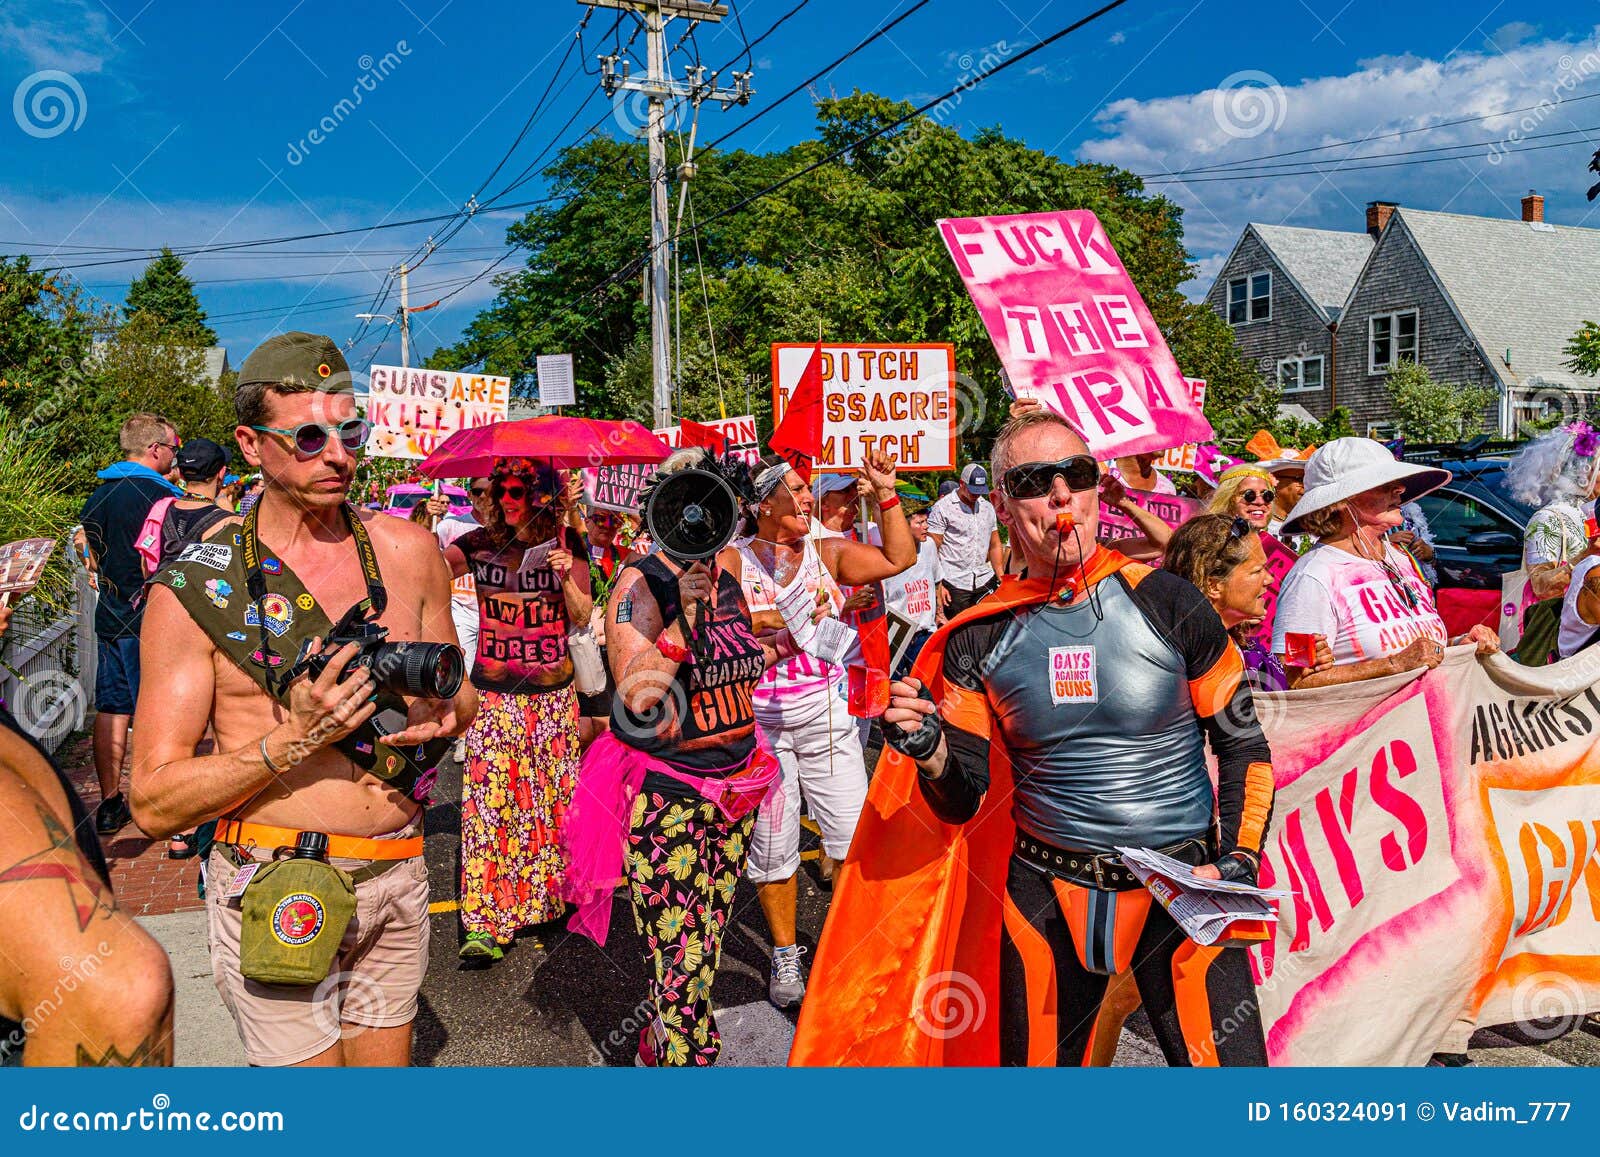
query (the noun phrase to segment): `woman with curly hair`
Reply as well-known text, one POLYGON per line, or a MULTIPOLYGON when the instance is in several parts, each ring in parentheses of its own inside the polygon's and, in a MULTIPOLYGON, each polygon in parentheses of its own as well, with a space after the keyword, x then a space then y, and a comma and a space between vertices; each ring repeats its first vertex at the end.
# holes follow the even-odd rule
POLYGON ((1530 442, 1508 465, 1505 475, 1506 488, 1513 498, 1536 509, 1525 530, 1523 560, 1534 600, 1562 597, 1571 581, 1573 565, 1591 549, 1586 528, 1586 509, 1600 491, 1600 432, 1581 420, 1551 431, 1530 442))
POLYGON ((491 477, 487 525, 464 534, 444 550, 454 576, 473 575, 479 605, 479 629, 472 681, 480 693, 480 710, 466 734, 467 766, 463 780, 460 913, 466 932, 461 958, 497 961, 520 928, 557 919, 566 908, 560 894, 566 865, 559 840, 579 764, 578 707, 566 637, 573 624, 587 622, 592 606, 588 568, 574 564, 583 555, 580 537, 561 526, 560 497, 566 480, 547 463, 524 458, 499 460, 491 477))
MULTIPOLYGON (((643 1065, 711 1065, 720 1047, 710 999, 733 897, 745 865, 757 808, 779 787, 779 764, 759 743, 753 700, 756 685, 778 653, 757 638, 740 581, 738 552, 729 545, 711 559, 687 563, 659 550, 626 563, 617 574, 606 613, 609 664, 616 683, 609 730, 588 748, 566 837, 570 870, 565 894, 578 908, 568 927, 605 943, 616 884, 624 876, 629 884, 636 924, 646 946, 652 1018, 640 1035, 638 1058, 643 1065)), ((640 500, 647 510, 655 486, 681 469, 694 469, 718 476, 739 502, 755 500, 744 463, 692 447, 671 455, 640 500)))

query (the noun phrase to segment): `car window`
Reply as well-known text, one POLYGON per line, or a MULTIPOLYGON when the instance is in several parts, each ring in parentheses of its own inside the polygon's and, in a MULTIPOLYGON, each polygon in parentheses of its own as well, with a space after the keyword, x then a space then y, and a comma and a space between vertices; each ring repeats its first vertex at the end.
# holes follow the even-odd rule
POLYGON ((390 509, 411 509, 428 496, 425 492, 419 492, 394 494, 390 496, 390 509))
POLYGON ((1429 528, 1438 544, 1463 546, 1468 536, 1482 532, 1499 531, 1514 534, 1520 541, 1521 528, 1513 525, 1496 511, 1471 495, 1442 488, 1417 500, 1429 524, 1429 528))

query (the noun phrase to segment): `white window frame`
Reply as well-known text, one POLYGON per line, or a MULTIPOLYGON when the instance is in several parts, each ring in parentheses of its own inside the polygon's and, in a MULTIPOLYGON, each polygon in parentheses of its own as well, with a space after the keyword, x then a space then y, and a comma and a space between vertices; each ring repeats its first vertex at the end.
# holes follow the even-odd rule
POLYGON ((1259 270, 1229 280, 1227 285, 1226 316, 1230 325, 1239 326, 1271 321, 1272 275, 1271 270, 1259 270), (1243 286, 1244 319, 1233 321, 1234 286, 1243 286), (1254 294, 1255 281, 1262 278, 1266 280, 1265 294, 1254 294), (1265 311, 1260 317, 1254 316, 1254 307, 1257 300, 1265 300, 1265 311))
POLYGON ((1401 360, 1419 361, 1420 345, 1420 312, 1415 307, 1370 315, 1368 330, 1368 375, 1388 374, 1401 360), (1382 365, 1376 361, 1376 322, 1386 320, 1389 324, 1390 360, 1382 365), (1411 316, 1415 321, 1413 336, 1413 345, 1407 358, 1399 348, 1399 319, 1411 316))
POLYGON ((1304 357, 1281 359, 1278 363, 1278 380, 1281 391, 1285 393, 1304 392, 1320 392, 1326 388, 1326 355, 1309 355, 1304 357), (1305 385, 1305 365, 1311 361, 1319 362, 1319 383, 1313 386, 1305 385), (1284 385, 1283 370, 1287 366, 1295 366, 1295 385, 1284 385))

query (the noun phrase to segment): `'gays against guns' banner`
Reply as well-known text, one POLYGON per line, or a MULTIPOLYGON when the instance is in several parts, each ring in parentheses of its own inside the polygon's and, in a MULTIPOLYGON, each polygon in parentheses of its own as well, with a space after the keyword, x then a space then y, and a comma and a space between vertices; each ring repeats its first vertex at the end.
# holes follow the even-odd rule
POLYGON ((1100 460, 1210 441, 1213 434, 1150 313, 1093 212, 1078 210, 1020 215, 940 220, 942 236, 991 337, 1017 396, 1034 397, 1069 419, 1084 435, 1094 456, 1100 460))
POLYGON ((1570 1018, 1600 1007, 1600 650, 1543 668, 1525 668, 1498 654, 1480 663, 1468 647, 1452 648, 1437 670, 1307 691, 1255 696, 1273 751, 1278 791, 1263 860, 1261 884, 1292 889, 1295 897, 1280 902, 1276 937, 1250 949, 1273 1064, 1334 1065, 1423 1064, 1452 1027, 1570 1018))

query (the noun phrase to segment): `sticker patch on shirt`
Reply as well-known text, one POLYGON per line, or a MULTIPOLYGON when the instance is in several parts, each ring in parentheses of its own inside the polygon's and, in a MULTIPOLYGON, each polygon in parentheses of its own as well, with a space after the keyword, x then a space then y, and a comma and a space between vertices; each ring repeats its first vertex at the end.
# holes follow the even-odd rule
POLYGON ((178 558, 177 562, 195 562, 214 570, 225 571, 231 563, 233 555, 233 547, 215 543, 194 543, 184 548, 178 558))
POLYGON ((266 627, 275 637, 282 637, 293 622, 294 615, 287 598, 280 594, 270 593, 261 600, 259 611, 256 603, 249 604, 246 609, 245 622, 246 626, 259 626, 261 622, 261 612, 265 611, 266 627))
POLYGON ((1065 646, 1050 648, 1048 655, 1050 688, 1053 704, 1098 704, 1098 686, 1094 646, 1065 646))

